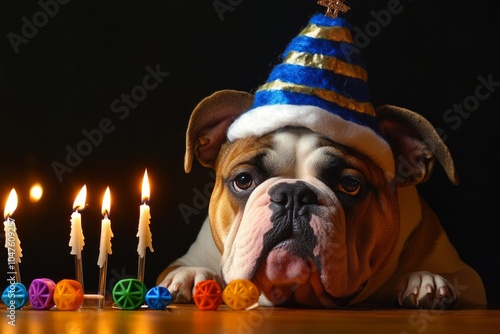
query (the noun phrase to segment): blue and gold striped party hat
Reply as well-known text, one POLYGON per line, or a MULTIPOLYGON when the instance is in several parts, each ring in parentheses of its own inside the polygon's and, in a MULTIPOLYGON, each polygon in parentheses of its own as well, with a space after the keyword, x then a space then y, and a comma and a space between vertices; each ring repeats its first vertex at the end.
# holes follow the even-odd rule
MULTIPOLYGON (((228 130, 228 137, 230 141, 254 135, 262 135, 285 126, 303 126, 320 133, 343 145, 354 148, 369 157, 389 175, 394 175, 394 158, 387 142, 380 134, 375 110, 369 99, 366 68, 357 48, 353 44, 350 24, 344 19, 336 16, 338 7, 332 15, 330 6, 326 15, 318 14, 311 16, 308 24, 289 44, 282 56, 282 62, 273 68, 266 83, 260 86, 256 92, 254 101, 250 109, 237 118, 228 130)), ((343 5, 341 0, 318 2, 334 3, 343 5)))

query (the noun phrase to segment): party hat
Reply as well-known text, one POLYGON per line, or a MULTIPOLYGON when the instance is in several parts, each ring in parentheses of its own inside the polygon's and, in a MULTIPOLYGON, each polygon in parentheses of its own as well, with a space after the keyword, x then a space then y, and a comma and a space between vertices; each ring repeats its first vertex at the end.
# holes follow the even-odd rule
POLYGON ((378 123, 374 108, 369 99, 366 68, 357 48, 353 44, 350 24, 344 19, 337 16, 338 11, 345 11, 349 9, 341 0, 326 1, 317 2, 328 7, 327 13, 312 15, 308 24, 290 43, 282 55, 281 62, 273 68, 266 83, 260 86, 256 92, 253 105, 235 120, 228 130, 227 136, 230 141, 254 135, 262 135, 285 126, 303 126, 320 133, 334 141, 357 150, 373 160, 391 178, 394 174, 394 158, 388 143, 379 132, 378 123))

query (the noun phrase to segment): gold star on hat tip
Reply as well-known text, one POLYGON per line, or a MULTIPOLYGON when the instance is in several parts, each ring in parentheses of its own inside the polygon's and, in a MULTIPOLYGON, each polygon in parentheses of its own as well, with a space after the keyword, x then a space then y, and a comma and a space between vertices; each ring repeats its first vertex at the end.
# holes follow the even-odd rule
POLYGON ((316 3, 318 4, 327 7, 326 15, 333 18, 337 18, 339 13, 340 12, 345 13, 351 9, 350 7, 344 4, 344 0, 320 0, 316 3))

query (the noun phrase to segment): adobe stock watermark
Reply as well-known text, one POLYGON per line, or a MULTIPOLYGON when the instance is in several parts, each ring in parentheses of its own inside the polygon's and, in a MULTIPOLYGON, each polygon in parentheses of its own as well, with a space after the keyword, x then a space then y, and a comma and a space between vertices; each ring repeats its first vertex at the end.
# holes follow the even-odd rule
POLYGON ((192 191, 194 195, 191 204, 182 203, 177 206, 186 224, 190 224, 190 220, 192 215, 198 215, 203 212, 206 213, 206 210, 209 206, 211 194, 213 190, 215 183, 216 176, 214 171, 210 171, 209 175, 214 181, 207 182, 201 190, 198 188, 193 188, 192 191))
MULTIPOLYGON (((51 166, 59 182, 62 182, 64 174, 70 173, 81 164, 84 158, 89 156, 93 151, 97 147, 103 142, 104 136, 113 132, 116 128, 116 124, 111 118, 105 117, 100 120, 95 128, 89 130, 84 128, 81 132, 83 138, 73 146, 67 144, 65 147, 66 154, 63 162, 57 161, 52 161, 51 166)), ((110 106, 111 112, 117 116, 120 121, 124 121, 130 114, 131 109, 136 109, 139 105, 139 103, 145 100, 150 92, 157 88, 170 73, 161 71, 159 63, 155 68, 148 66, 144 67, 147 73, 143 78, 141 84, 132 88, 128 94, 122 93, 119 98, 113 100, 110 106)))
MULTIPOLYGON (((474 89, 474 93, 465 97, 462 103, 454 103, 452 107, 444 111, 442 118, 444 122, 450 126, 452 130, 457 131, 462 125, 464 120, 468 119, 480 106, 480 104, 491 97, 495 92, 498 87, 500 87, 500 82, 494 80, 493 76, 491 73, 485 77, 481 75, 477 76, 478 83, 474 89)), ((436 128, 436 130, 442 139, 446 142, 448 136, 443 128, 436 128)))
POLYGON ((236 7, 240 5, 243 1, 244 0, 213 0, 212 4, 221 22, 225 20, 225 13, 228 12, 233 12, 235 8, 236 7))
POLYGON ((31 40, 36 37, 40 29, 44 27, 48 24, 49 20, 55 17, 59 13, 60 5, 67 5, 71 0, 39 0, 37 3, 41 10, 34 13, 30 19, 24 15, 21 19, 22 25, 21 24, 20 34, 12 32, 7 33, 7 37, 15 54, 19 53, 19 48, 22 44, 26 45, 31 40))
POLYGON ((110 295, 116 283, 117 283, 121 280, 131 278, 135 278, 135 276, 131 274, 127 274, 126 269, 125 267, 122 267, 120 272, 115 269, 112 269, 110 273, 112 275, 107 275, 112 277, 109 279, 108 280, 106 289, 106 293, 110 295))
POLYGON ((360 54, 362 49, 366 48, 372 41, 375 38, 381 34, 383 28, 387 28, 391 22, 394 15, 397 15, 403 12, 404 8, 399 0, 389 0, 385 9, 384 9, 378 11, 372 10, 369 12, 373 19, 365 23, 363 29, 357 26, 353 27, 353 45, 346 43, 341 44, 341 49, 346 58, 349 62, 352 61, 352 53, 360 54))
MULTIPOLYGON (((78 321, 74 320, 70 317, 64 319, 70 320, 64 323, 64 328, 60 331, 55 332, 51 331, 46 334, 66 334, 79 333, 77 334, 84 333, 85 325, 96 321, 97 316, 98 312, 82 312, 81 314, 85 316, 78 319, 78 321)), ((63 324, 59 324, 60 326, 63 324)))
POLYGON ((7 293, 7 300, 8 302, 6 306, 8 311, 6 315, 8 322, 7 322, 9 326, 11 326, 15 327, 16 325, 16 283, 15 276, 12 276, 6 280, 9 284, 8 287, 9 288, 4 291, 7 293))
POLYGON ((8 259, 9 267, 8 265, 9 271, 6 273, 10 276, 7 279, 8 284, 8 288, 3 291, 7 293, 6 298, 7 302, 6 304, 8 312, 6 316, 8 320, 8 325, 15 327, 16 325, 16 273, 14 272, 13 259, 15 255, 15 250, 12 249, 13 252, 11 254, 11 248, 9 248, 9 261, 8 259))
MULTIPOLYGON (((462 103, 454 103, 452 108, 446 109, 442 116, 445 123, 450 124, 451 130, 456 131, 463 125, 463 121, 471 116, 473 112, 477 111, 481 103, 490 98, 500 86, 500 82, 494 81, 492 73, 485 77, 481 75, 477 77, 479 83, 474 90, 474 94, 469 95, 464 99, 462 103)), ((396 157, 397 172, 396 175, 389 175, 390 178, 394 177, 392 184, 393 189, 400 182, 412 177, 419 168, 422 163, 420 158, 421 152, 414 150, 405 157, 400 155, 396 157)), ((437 143, 429 136, 423 138, 423 142, 431 152, 438 152, 437 143)), ((448 138, 448 134, 443 128, 437 127, 436 131, 444 143, 448 138)))
MULTIPOLYGON (((500 86, 500 82, 494 80, 493 75, 489 73, 486 77, 481 75, 477 77, 479 83, 475 86, 474 93, 465 97, 462 103, 454 103, 452 107, 445 110, 442 117, 446 124, 450 125, 451 130, 456 131, 463 125, 464 120, 469 118, 480 106, 480 104, 490 98, 500 86)), ((400 155, 396 157, 396 164, 397 168, 396 175, 388 175, 393 181, 391 185, 394 189, 398 183, 403 182, 408 178, 412 178, 419 169, 419 165, 422 165, 420 150, 414 150, 406 156, 400 155)), ((424 144, 430 151, 434 153, 439 151, 439 144, 431 136, 427 136, 422 139, 424 144)), ((448 134, 443 128, 437 127, 436 132, 444 143, 448 138, 448 134)))

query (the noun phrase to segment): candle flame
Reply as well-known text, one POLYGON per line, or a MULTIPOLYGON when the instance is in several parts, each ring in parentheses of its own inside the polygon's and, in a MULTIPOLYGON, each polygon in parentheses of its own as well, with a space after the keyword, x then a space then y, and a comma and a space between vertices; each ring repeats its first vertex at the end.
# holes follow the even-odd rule
POLYGON ((146 168, 144 175, 142 185, 142 202, 145 202, 149 200, 150 196, 150 187, 148 179, 147 169, 146 168))
POLYGON ((31 202, 38 202, 41 198, 43 194, 43 189, 40 183, 36 183, 32 185, 30 189, 30 198, 31 202))
POLYGON ((87 192, 86 184, 81 189, 79 193, 74 202, 73 206, 73 210, 82 210, 85 208, 85 204, 87 192))
POLYGON ((17 194, 14 188, 13 188, 10 193, 8 198, 4 212, 4 218, 6 219, 13 214, 13 213, 16 209, 17 208, 18 200, 17 194))
POLYGON ((103 198, 102 207, 102 215, 106 217, 110 212, 110 192, 109 185, 106 190, 103 198))

